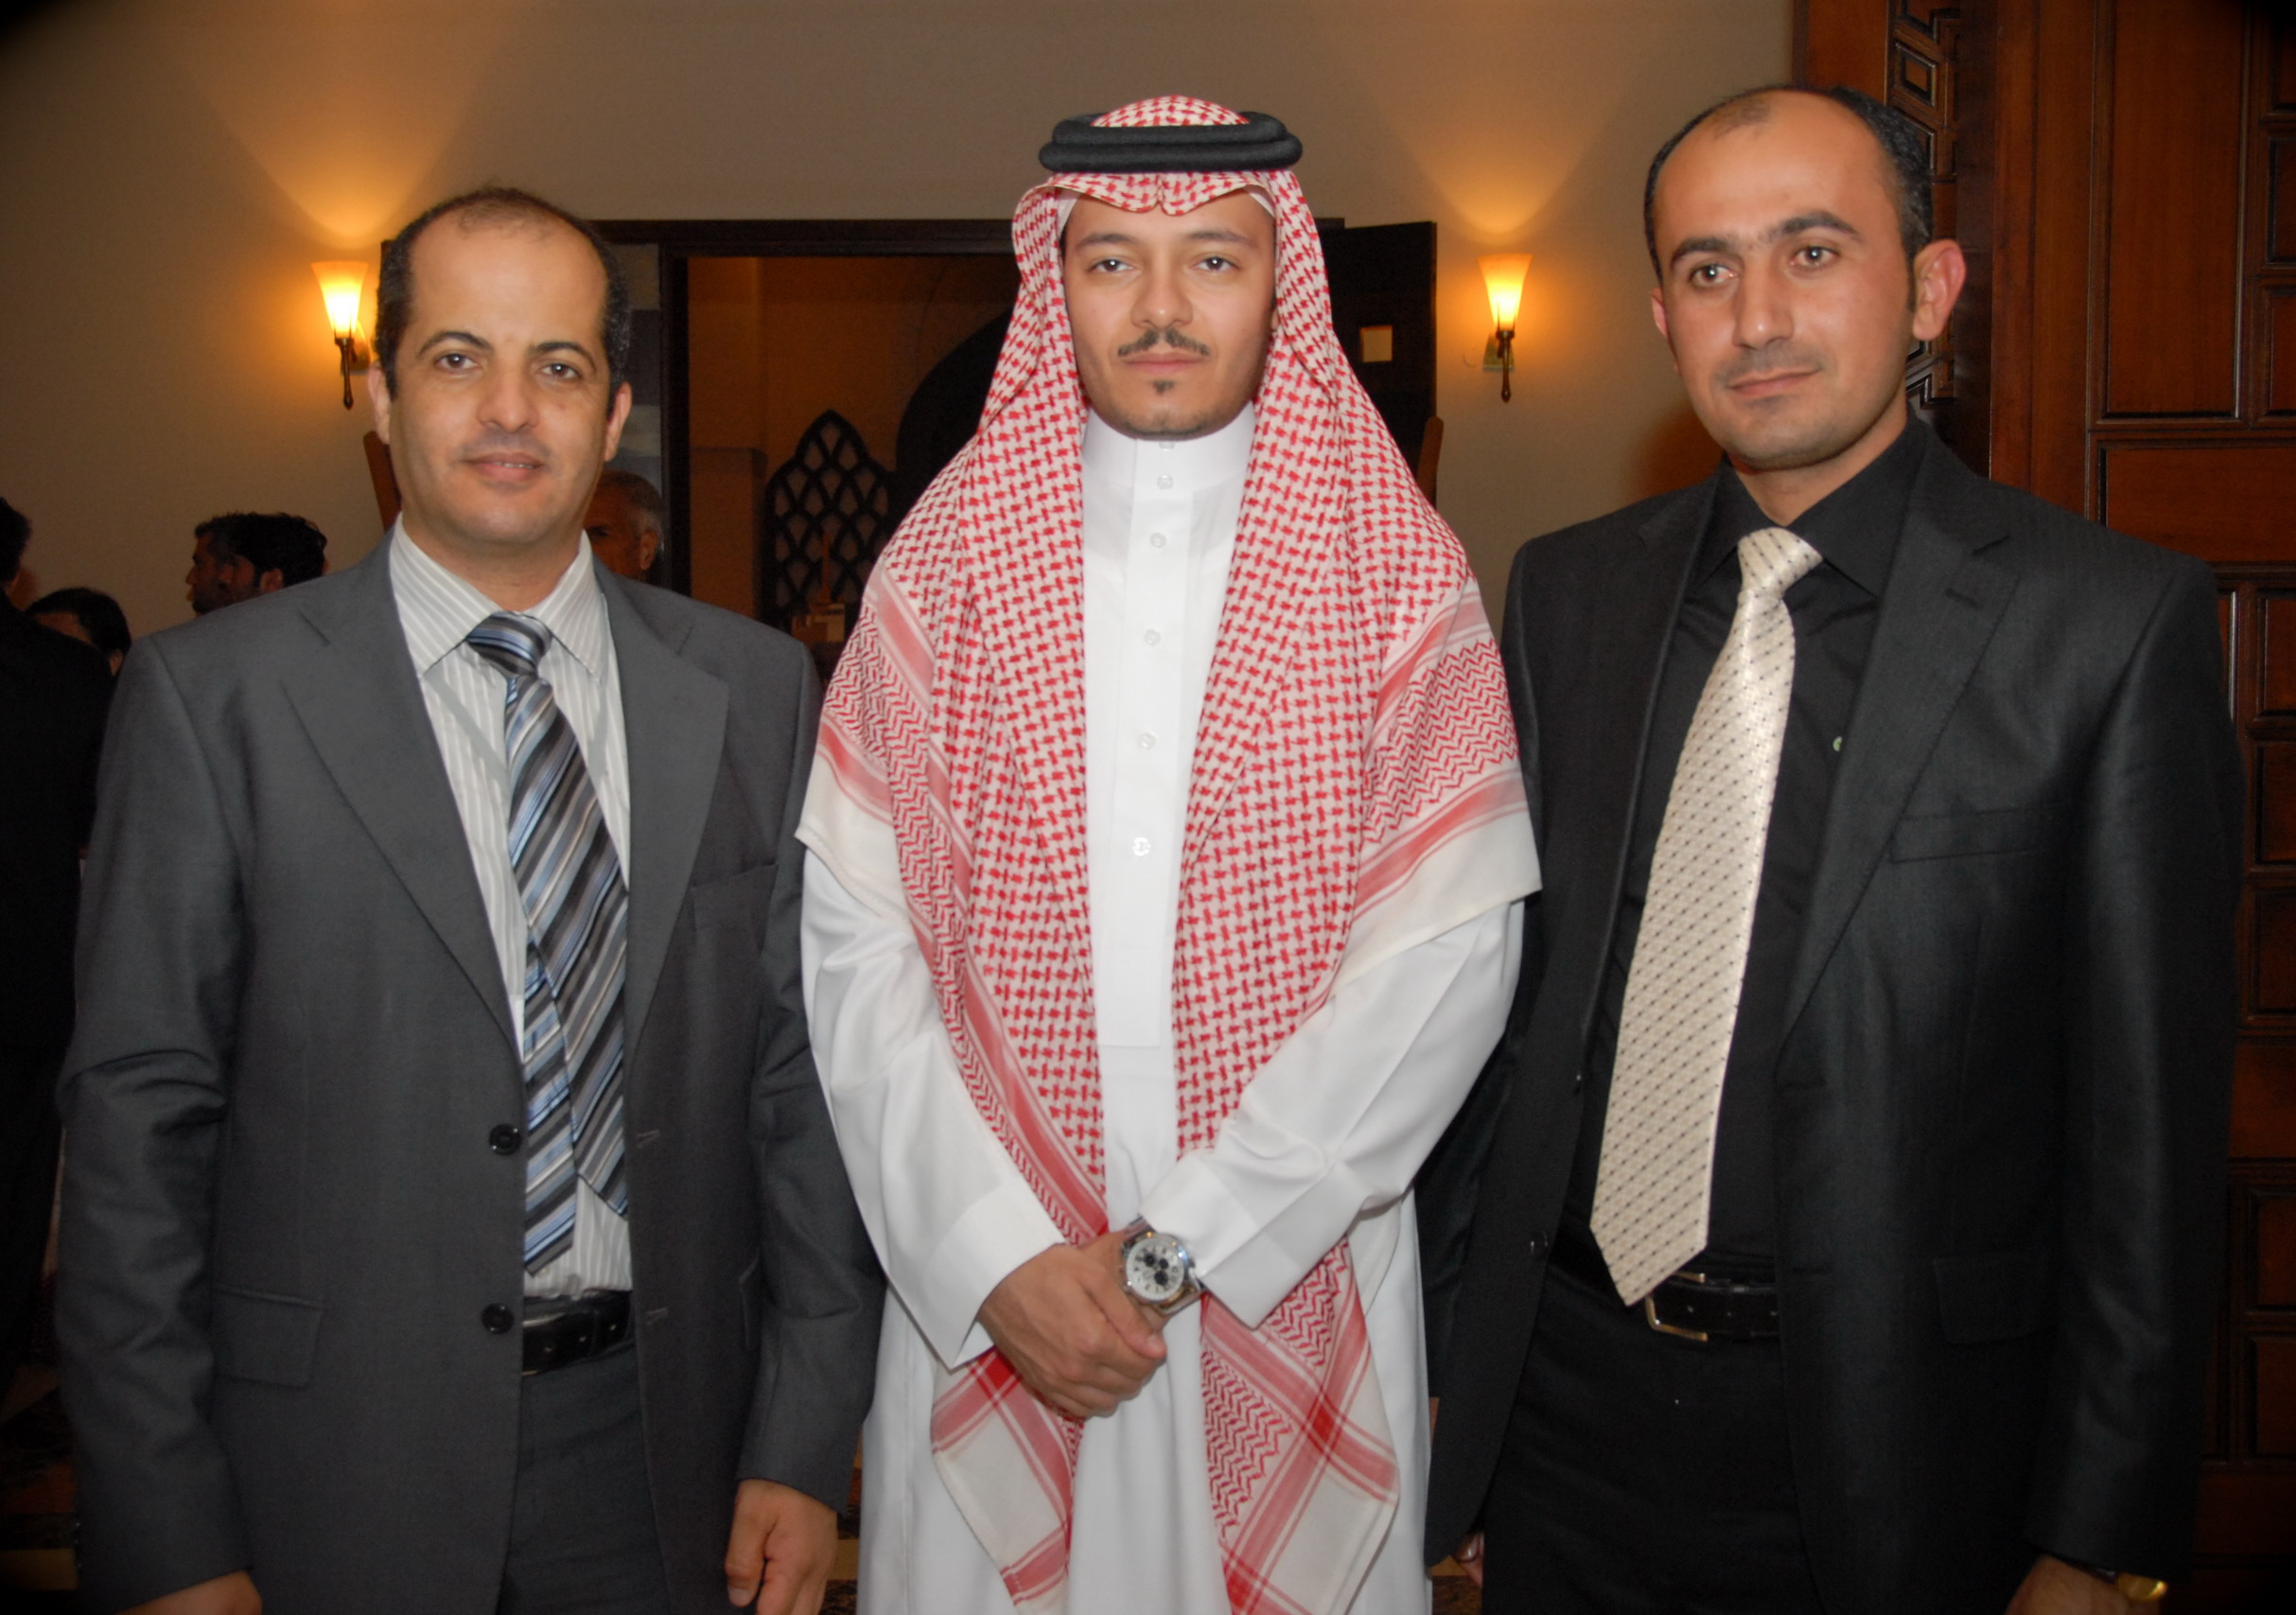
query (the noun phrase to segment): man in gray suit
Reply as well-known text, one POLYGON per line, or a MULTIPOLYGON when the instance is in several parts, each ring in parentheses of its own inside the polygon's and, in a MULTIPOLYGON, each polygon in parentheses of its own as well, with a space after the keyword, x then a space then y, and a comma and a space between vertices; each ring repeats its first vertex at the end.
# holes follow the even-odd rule
POLYGON ((581 518, 627 413, 628 298, 609 249, 587 225, 523 193, 495 190, 441 203, 385 250, 372 395, 406 505, 394 533, 356 568, 146 640, 126 665, 107 750, 82 941, 83 1006, 61 1094, 70 1131, 60 1319, 82 1502, 82 1592, 103 1610, 424 1615, 724 1608, 811 1615, 819 1604, 870 1381, 882 1291, 813 1070, 799 998, 797 821, 818 697, 804 651, 758 624, 610 576, 588 556, 581 518))

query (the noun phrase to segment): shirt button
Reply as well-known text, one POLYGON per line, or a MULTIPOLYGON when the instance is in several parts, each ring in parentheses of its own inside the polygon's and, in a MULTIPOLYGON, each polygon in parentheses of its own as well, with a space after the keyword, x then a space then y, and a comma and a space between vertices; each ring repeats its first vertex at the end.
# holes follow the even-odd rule
POLYGON ((517 1151, 522 1141, 523 1136, 521 1128, 511 1124, 500 1124, 493 1128, 488 1134, 488 1145, 493 1151, 501 1155, 509 1155, 517 1151))
POLYGON ((517 1322, 515 1314, 509 1307, 498 1303, 489 1305, 482 1309, 481 1315, 482 1325, 489 1332, 498 1335, 509 1332, 517 1322))
POLYGON ((1168 489, 1172 487, 1174 480, 1170 474, 1162 474, 1157 477, 1155 485, 1160 489, 1168 489))
POLYGON ((1150 843, 1148 837, 1143 836, 1133 837, 1130 846, 1130 850, 1134 856, 1147 856, 1150 851, 1150 843))
POLYGON ((1138 736, 1138 744, 1141 749, 1146 750, 1152 749, 1155 745, 1155 738, 1152 733, 1143 732, 1138 736))
POLYGON ((1145 632, 1143 636, 1144 642, 1151 648, 1160 644, 1162 636, 1157 630, 1149 629, 1145 632))
POLYGON ((1148 542, 1151 548, 1160 549, 1165 548, 1166 541, 1166 534, 1159 532, 1149 534, 1148 542))

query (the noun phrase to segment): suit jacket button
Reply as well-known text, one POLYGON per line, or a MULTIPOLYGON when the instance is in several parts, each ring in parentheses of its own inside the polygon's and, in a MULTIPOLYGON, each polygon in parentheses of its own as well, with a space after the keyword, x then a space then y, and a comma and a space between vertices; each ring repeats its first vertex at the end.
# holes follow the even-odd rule
POLYGON ((523 1137, 522 1130, 517 1126, 506 1123, 495 1126, 488 1134, 488 1145, 493 1151, 501 1155, 514 1154, 521 1145, 523 1137))
POLYGON ((501 1334, 510 1331, 517 1321, 514 1312, 509 1307, 499 1303, 486 1306, 481 1313, 481 1323, 489 1333, 501 1334))
POLYGON ((1543 1236, 1533 1235, 1528 1241, 1528 1255, 1534 1258, 1538 1257, 1546 1248, 1547 1240, 1543 1236))
POLYGON ((1583 1071, 1574 1072, 1570 1084, 1570 1094, 1575 1097, 1583 1093, 1585 1082, 1585 1076, 1583 1071))

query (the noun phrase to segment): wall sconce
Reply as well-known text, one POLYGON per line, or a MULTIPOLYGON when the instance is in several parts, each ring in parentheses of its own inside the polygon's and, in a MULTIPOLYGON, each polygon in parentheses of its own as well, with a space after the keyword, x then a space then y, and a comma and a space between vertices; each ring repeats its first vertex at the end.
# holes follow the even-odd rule
POLYGON ((1483 369, 1501 373, 1501 401, 1511 401, 1511 381, 1514 365, 1513 344, 1524 282, 1533 258, 1531 255, 1494 255, 1479 257, 1479 265, 1485 283, 1495 327, 1485 352, 1483 369))
POLYGON ((363 261, 315 262, 311 267, 320 286, 333 337, 339 350, 342 381, 342 404, 347 411, 354 405, 350 377, 368 368, 372 360, 369 348, 359 329, 360 306, 368 269, 363 261))

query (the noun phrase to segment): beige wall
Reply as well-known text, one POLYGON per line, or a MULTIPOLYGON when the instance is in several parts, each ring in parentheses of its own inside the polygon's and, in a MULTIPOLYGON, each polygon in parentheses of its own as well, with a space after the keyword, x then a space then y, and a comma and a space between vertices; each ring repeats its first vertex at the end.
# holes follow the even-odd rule
POLYGON ((69 0, 0 41, 0 491, 33 518, 32 584, 89 583, 118 594, 139 632, 180 621, 191 523, 222 508, 290 508, 319 521, 343 562, 372 547, 376 519, 359 447, 365 408, 342 412, 310 261, 360 255, 431 199, 489 179, 522 184, 598 217, 1000 217, 1035 176, 1033 152, 1059 117, 1180 89, 1284 116, 1306 142, 1302 177, 1315 210, 1360 224, 1433 218, 1440 229, 1442 503, 1492 587, 1520 540, 1696 474, 1709 451, 1684 419, 1664 354, 1648 326, 1639 218, 1639 177, 1651 149, 1686 115, 1720 94, 1786 72, 1789 0, 69 0), (1514 403, 1479 368, 1486 326, 1475 255, 1532 251, 1514 403))

